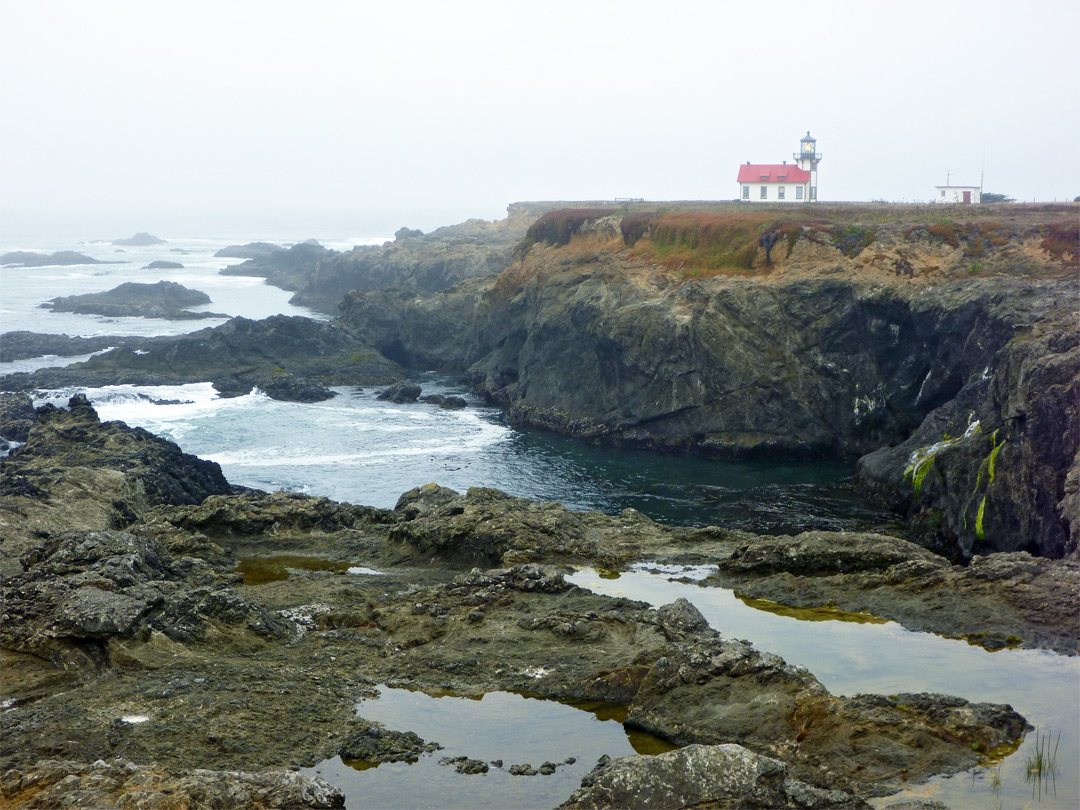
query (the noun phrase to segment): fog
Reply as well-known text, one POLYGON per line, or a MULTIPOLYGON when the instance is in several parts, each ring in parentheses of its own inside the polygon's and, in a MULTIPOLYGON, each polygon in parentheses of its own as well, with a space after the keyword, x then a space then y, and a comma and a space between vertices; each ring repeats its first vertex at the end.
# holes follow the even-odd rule
POLYGON ((643 2, 295 2, 252 0, 161 2, 0 2, 0 237, 43 232, 110 238, 137 231, 215 234, 385 234, 402 225, 427 229, 473 217, 499 219, 511 201, 549 199, 734 199, 738 163, 789 161, 808 129, 819 141, 821 200, 925 201, 947 177, 1030 202, 1080 196, 1080 111, 1075 54, 1080 4, 1064 2, 793 3, 643 2))

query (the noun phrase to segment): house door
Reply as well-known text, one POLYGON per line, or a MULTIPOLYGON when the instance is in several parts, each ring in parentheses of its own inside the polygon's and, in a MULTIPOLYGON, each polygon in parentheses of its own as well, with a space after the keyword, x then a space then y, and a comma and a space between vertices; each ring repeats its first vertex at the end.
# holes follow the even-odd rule
POLYGON ((971 204, 971 191, 963 191, 963 204, 971 204))

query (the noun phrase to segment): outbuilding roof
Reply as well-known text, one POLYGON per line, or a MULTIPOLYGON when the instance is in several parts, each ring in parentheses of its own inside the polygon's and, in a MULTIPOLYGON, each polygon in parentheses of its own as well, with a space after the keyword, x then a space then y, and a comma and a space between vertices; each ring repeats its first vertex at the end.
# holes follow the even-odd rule
POLYGON ((737 182, 747 182, 751 183, 764 182, 779 182, 800 183, 809 182, 811 178, 811 171, 800 169, 797 165, 789 164, 742 164, 739 169, 737 182))

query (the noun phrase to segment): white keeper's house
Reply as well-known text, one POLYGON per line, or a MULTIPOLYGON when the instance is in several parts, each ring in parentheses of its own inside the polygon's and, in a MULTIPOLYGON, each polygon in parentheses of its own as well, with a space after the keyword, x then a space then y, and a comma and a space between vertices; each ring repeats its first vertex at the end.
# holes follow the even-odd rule
POLYGON ((816 141, 807 130, 806 136, 800 139, 799 151, 793 154, 793 163, 784 161, 780 164, 753 164, 749 162, 740 166, 737 181, 740 186, 740 200, 748 202, 808 202, 817 200, 817 167, 822 157, 816 150, 816 141))

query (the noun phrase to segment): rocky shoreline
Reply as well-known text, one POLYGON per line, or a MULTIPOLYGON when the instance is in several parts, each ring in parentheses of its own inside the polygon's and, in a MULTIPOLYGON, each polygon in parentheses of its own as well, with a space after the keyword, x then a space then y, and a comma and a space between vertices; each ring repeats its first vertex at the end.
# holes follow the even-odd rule
MULTIPOLYGON (((460 494, 432 485, 404 494, 393 511, 353 506, 298 494, 234 491, 213 464, 182 454, 173 444, 119 423, 101 423, 85 399, 76 396, 68 409, 38 409, 23 446, 2 462, 4 508, 0 514, 4 565, 2 641, 5 671, 1 786, 8 806, 46 806, 75 783, 103 807, 134 784, 196 800, 228 785, 242 807, 340 807, 334 791, 288 771, 336 755, 369 724, 352 707, 379 683, 468 695, 507 689, 561 699, 596 699, 627 707, 629 723, 686 747, 685 756, 753 762, 739 786, 715 786, 714 802, 735 789, 748 797, 770 785, 799 807, 862 807, 864 798, 891 793, 902 784, 966 768, 1024 734, 1025 720, 1008 708, 934 695, 834 697, 807 671, 720 635, 684 600, 660 608, 586 592, 563 580, 564 565, 624 566, 638 560, 711 560, 732 577, 779 571, 769 539, 711 529, 667 529, 630 510, 618 516, 575 512, 482 489, 460 494), (303 554, 380 570, 382 577, 295 570, 288 579, 247 586, 236 560, 303 554)), ((965 576, 920 547, 891 538, 852 536, 851 545, 872 549, 856 577, 885 572, 879 589, 926 585, 927 570, 965 576)), ((1041 576, 1030 576, 1027 614, 1016 610, 1011 627, 1030 646, 1053 646, 1047 627, 1065 637, 1077 618, 1039 609, 1067 582, 1075 594, 1078 571, 1071 563, 1042 560, 1041 576)), ((975 574, 970 587, 938 588, 951 614, 962 614, 995 591, 993 578, 975 574)), ((787 569, 843 579, 813 553, 815 538, 788 539, 806 549, 787 569)), ((664 782, 646 756, 618 766, 638 773, 638 802, 664 782)), ((1032 564, 1026 554, 991 557, 985 566, 1011 572, 1032 564)), ((684 780, 687 804, 710 784, 684 780)), ((594 789, 612 777, 602 768, 590 779, 594 789)), ((583 793, 568 805, 598 807, 583 793)), ((858 578, 847 589, 866 590, 858 578)))

